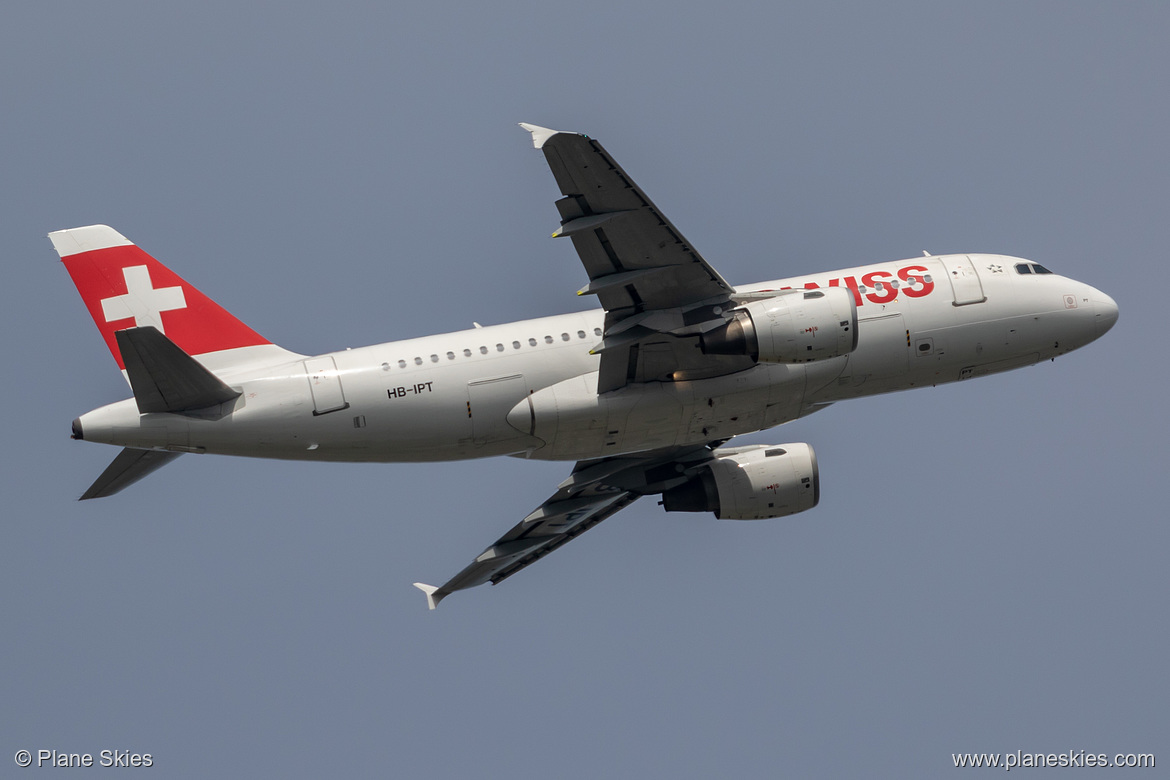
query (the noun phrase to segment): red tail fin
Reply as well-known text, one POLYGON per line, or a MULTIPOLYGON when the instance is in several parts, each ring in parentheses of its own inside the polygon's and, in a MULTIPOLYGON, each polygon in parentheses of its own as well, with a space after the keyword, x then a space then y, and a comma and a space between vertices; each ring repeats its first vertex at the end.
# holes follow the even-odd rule
POLYGON ((131 327, 153 325, 189 355, 200 355, 271 343, 187 282, 111 228, 102 224, 49 233, 50 238, 119 367, 124 368, 114 332, 131 327))

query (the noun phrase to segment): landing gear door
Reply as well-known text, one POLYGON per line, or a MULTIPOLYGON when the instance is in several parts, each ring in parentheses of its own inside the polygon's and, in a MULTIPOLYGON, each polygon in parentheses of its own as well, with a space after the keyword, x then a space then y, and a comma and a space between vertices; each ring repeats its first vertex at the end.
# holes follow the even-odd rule
POLYGON ((977 272, 969 257, 965 255, 952 255, 939 258, 945 266, 954 296, 954 305, 959 306, 980 303, 987 301, 977 272))
POLYGON ((304 365, 307 373, 314 404, 314 415, 319 415, 347 408, 349 404, 345 400, 341 383, 333 356, 328 356, 306 359, 304 365))

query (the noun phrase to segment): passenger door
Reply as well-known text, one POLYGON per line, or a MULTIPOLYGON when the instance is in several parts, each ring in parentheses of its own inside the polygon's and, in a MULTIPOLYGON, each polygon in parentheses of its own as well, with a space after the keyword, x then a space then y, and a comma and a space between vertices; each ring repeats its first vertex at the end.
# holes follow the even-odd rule
POLYGON ((986 300, 979 276, 969 257, 965 255, 954 255, 939 257, 947 271, 954 297, 954 305, 958 306, 981 303, 986 300))

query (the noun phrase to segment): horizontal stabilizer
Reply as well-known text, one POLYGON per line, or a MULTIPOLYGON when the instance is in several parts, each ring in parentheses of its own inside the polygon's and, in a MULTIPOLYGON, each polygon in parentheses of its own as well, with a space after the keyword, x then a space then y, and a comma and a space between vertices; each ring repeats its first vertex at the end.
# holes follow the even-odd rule
POLYGON ((139 411, 143 413, 156 412, 182 412, 206 408, 228 402, 241 394, 232 389, 153 326, 144 326, 117 331, 115 335, 139 411))
POLYGON ((182 453, 175 452, 124 448, 78 500, 85 500, 113 495, 165 465, 182 453))

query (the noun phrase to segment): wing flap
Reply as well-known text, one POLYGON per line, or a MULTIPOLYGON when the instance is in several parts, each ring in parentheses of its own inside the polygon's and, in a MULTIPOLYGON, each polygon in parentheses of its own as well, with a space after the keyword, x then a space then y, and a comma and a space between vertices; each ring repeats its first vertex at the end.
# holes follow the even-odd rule
POLYGON ((504 580, 564 545, 637 500, 641 496, 623 490, 612 502, 599 505, 593 510, 573 524, 568 530, 546 538, 546 542, 513 561, 490 578, 493 585, 504 580))

